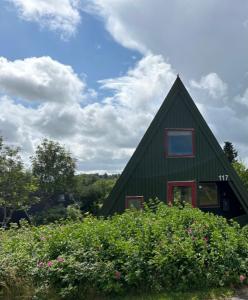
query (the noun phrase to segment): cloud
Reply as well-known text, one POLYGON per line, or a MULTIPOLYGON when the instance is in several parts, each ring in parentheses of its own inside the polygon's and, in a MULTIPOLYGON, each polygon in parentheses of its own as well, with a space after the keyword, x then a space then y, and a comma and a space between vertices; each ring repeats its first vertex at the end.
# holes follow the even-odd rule
POLYGON ((80 162, 81 168, 88 170, 94 170, 120 171, 123 167, 133 152, 159 107, 163 101, 176 76, 174 71, 169 64, 165 62, 161 56, 148 55, 142 59, 122 77, 114 78, 101 81, 101 88, 112 91, 113 95, 110 97, 102 99, 100 102, 87 105, 78 110, 77 118, 80 130, 80 134, 77 137, 81 150, 76 154, 81 157, 80 162))
POLYGON ((248 89, 246 89, 242 95, 237 95, 231 96, 228 92, 228 87, 217 74, 210 73, 210 74, 204 76, 198 81, 190 80, 190 93, 197 101, 197 105, 211 129, 217 138, 221 145, 223 145, 225 141, 229 141, 233 143, 239 154, 240 158, 246 162, 248 162, 247 148, 248 134, 247 126, 248 120, 247 114, 248 110, 248 89))
POLYGON ((113 102, 117 102, 122 105, 135 109, 139 108, 140 110, 150 109, 154 110, 154 102, 158 101, 158 98, 164 94, 164 90, 168 88, 173 82, 175 78, 175 73, 169 64, 165 62, 162 56, 158 55, 147 55, 137 63, 135 68, 128 71, 126 75, 118 78, 104 80, 100 81, 102 88, 109 89, 114 91, 114 97, 110 100, 113 102))
POLYGON ((82 93, 84 92, 85 84, 74 72, 71 67, 60 63, 49 57, 33 57, 22 60, 8 61, 5 57, 0 57, 0 92, 7 94, 10 96, 19 98, 30 101, 55 102, 59 103, 81 101, 82 99, 82 93))
MULTIPOLYGON (((0 134, 7 138, 8 143, 21 145, 26 162, 43 137, 47 137, 60 142, 65 145, 77 159, 78 165, 78 170, 86 172, 120 172, 123 168, 135 149, 165 97, 176 77, 176 73, 168 62, 164 62, 163 56, 150 54, 145 56, 132 68, 127 71, 125 75, 115 78, 111 78, 99 81, 102 89, 113 95, 103 98, 99 98, 99 94, 93 92, 82 82, 84 88, 73 94, 74 88, 68 89, 69 84, 60 84, 63 101, 56 101, 55 92, 44 92, 42 88, 38 89, 36 84, 37 78, 26 71, 26 75, 19 76, 23 81, 26 77, 25 93, 16 85, 14 92, 9 88, 4 90, 15 97, 5 96, 0 97, 0 134), (36 106, 27 106, 25 101, 20 103, 15 98, 26 100, 41 99, 36 106), (32 90, 36 90, 35 97, 32 90), (78 99, 85 99, 81 103, 78 99), (70 101, 64 101, 69 97, 70 101), (91 101, 87 101, 90 96, 91 101)), ((224 92, 227 88, 218 75, 207 74, 193 84, 189 86, 189 91, 203 115, 221 143, 228 140, 234 143, 243 159, 248 160, 246 151, 248 136, 246 130, 240 130, 248 121, 247 114, 241 114, 244 109, 244 103, 247 98, 246 92, 232 101, 224 92), (222 98, 213 98, 220 94, 222 98), (210 96, 214 100, 209 102, 210 96), (223 97, 227 100, 223 102, 223 97)), ((78 80, 78 77, 70 67, 69 78, 78 80)), ((18 68, 11 71, 13 79, 18 73, 18 68)), ((36 71, 36 76, 43 78, 42 72, 36 71)), ((62 64, 56 62, 60 68, 64 69, 62 64)), ((2 88, 2 82, 0 78, 0 85, 2 88)))
POLYGON ((183 77, 188 79, 201 77, 204 74, 208 74, 214 72, 221 76, 225 82, 235 90, 237 87, 234 83, 243 76, 247 70, 247 66, 243 62, 247 60, 248 46, 248 40, 247 29, 244 25, 247 19, 248 1, 243 1, 238 5, 234 2, 230 0, 221 0, 217 1, 211 0, 189 0, 185 1, 177 0, 158 0, 154 1, 146 0, 88 0, 88 11, 102 17, 105 23, 106 28, 116 41, 125 47, 138 50, 142 53, 150 52, 154 54, 160 54, 166 59, 168 58, 170 63, 183 77), (229 18, 235 14, 235 18, 229 18))
POLYGON ((0 99, 0 135, 4 137, 7 143, 17 146, 21 147, 24 155, 33 151, 32 141, 33 137, 33 132, 30 126, 30 122, 35 111, 35 110, 31 108, 27 108, 22 105, 15 103, 15 101, 10 98, 6 96, 2 96, 0 99))
POLYGON ((209 94, 212 97, 216 99, 217 98, 222 98, 226 96, 227 92, 227 84, 224 82, 222 80, 216 73, 211 73, 207 75, 202 77, 201 77, 200 81, 191 80, 190 83, 190 85, 194 88, 206 90, 209 94))
MULTIPOLYGON (((130 156, 133 152, 167 93, 176 76, 174 71, 169 64, 165 62, 161 56, 148 55, 142 59, 122 77, 107 79, 100 82, 101 88, 113 93, 109 98, 98 99, 94 103, 86 101, 82 103, 72 100, 72 94, 70 97, 71 101, 54 101, 54 93, 46 93, 45 101, 39 103, 37 107, 28 107, 6 96, 0 97, 0 133, 6 137, 9 143, 18 144, 22 146, 25 157, 29 157, 33 152, 36 146, 44 136, 56 140, 66 145, 77 159, 79 169, 83 171, 103 171, 114 172, 121 171, 130 156)), ((25 94, 21 88, 15 88, 15 97, 24 99, 25 95, 30 99, 33 91, 33 80, 28 72, 25 76, 28 82, 25 86, 25 94)), ((38 88, 36 98, 43 99, 44 91, 38 88)), ((86 86, 81 97, 86 98, 91 96, 86 86)), ((68 91, 62 89, 61 93, 66 93, 63 99, 67 99, 68 91)))
POLYGON ((237 95, 235 98, 235 102, 236 100, 237 104, 241 104, 241 105, 246 107, 247 109, 248 107, 248 88, 244 91, 243 95, 237 95))
POLYGON ((62 38, 66 39, 70 37, 75 34, 77 27, 80 22, 80 14, 78 9, 79 5, 79 0, 6 0, 15 5, 18 10, 19 16, 26 21, 37 22, 41 27, 45 27, 52 31, 59 32, 62 38))
POLYGON ((122 18, 126 14, 132 15, 136 13, 136 9, 139 9, 141 2, 140 0, 136 0, 135 2, 131 0, 117 0, 119 1, 111 0, 88 0, 82 1, 83 5, 80 7, 88 13, 95 14, 102 16, 106 24, 106 28, 111 34, 117 42, 121 44, 125 47, 138 50, 143 53, 149 53, 149 49, 140 41, 137 36, 128 30, 128 26, 122 18))

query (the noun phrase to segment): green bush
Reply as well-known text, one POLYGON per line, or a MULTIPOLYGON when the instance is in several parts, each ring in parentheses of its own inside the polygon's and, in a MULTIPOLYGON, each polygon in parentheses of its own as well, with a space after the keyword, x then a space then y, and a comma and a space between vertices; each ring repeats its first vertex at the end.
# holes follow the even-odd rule
POLYGON ((127 291, 157 291, 174 289, 180 291, 242 284, 247 283, 248 269, 248 227, 240 228, 238 224, 234 222, 229 223, 226 219, 188 207, 169 207, 160 203, 156 208, 147 208, 143 211, 127 211, 120 215, 116 215, 108 219, 98 219, 91 216, 85 217, 83 221, 68 221, 62 225, 58 223, 37 227, 29 227, 26 223, 19 229, 14 228, 0 233, 1 242, 0 247, 0 273, 2 293, 12 290, 21 289, 27 287, 34 292, 32 297, 38 299, 57 299, 50 297, 51 293, 61 298, 72 299, 85 299, 86 295, 94 293, 105 294, 121 294, 127 291))

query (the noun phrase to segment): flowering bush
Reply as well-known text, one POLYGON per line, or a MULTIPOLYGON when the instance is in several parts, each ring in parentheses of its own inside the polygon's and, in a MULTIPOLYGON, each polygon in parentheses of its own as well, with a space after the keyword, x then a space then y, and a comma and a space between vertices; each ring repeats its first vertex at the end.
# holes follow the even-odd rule
POLYGON ((82 221, 69 221, 63 224, 58 223, 45 226, 33 227, 24 224, 19 230, 15 228, 0 232, 0 272, 2 293, 15 289, 20 292, 22 288, 27 287, 33 292, 32 297, 38 299, 52 299, 51 292, 59 297, 67 299, 85 299, 85 295, 93 292, 103 294, 118 294, 133 290, 146 290, 156 291, 173 289, 181 291, 221 286, 247 284, 248 268, 248 227, 240 228, 236 222, 228 222, 223 218, 188 207, 169 207, 161 203, 155 208, 150 209, 146 207, 144 211, 127 211, 120 215, 116 215, 108 219, 87 217, 82 221))

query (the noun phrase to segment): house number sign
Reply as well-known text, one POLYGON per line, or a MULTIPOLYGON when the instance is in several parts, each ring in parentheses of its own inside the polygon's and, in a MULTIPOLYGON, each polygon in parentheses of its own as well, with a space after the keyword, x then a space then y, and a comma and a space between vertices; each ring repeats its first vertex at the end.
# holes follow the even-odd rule
POLYGON ((225 174, 221 175, 218 176, 220 181, 227 181, 229 177, 229 175, 225 174))

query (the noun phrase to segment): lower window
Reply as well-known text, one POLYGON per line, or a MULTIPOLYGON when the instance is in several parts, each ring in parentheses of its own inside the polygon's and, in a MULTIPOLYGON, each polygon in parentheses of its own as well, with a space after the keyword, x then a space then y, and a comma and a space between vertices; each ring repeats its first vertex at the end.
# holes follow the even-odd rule
POLYGON ((215 207, 219 206, 218 193, 217 187, 216 183, 212 182, 201 182, 199 183, 198 196, 198 200, 199 206, 204 207, 215 207))
POLYGON ((177 181, 175 182, 168 182, 167 185, 167 199, 168 203, 172 204, 174 201, 183 203, 187 203, 191 204, 194 208, 196 205, 196 185, 195 181, 187 181, 185 182, 181 181, 177 181))
POLYGON ((143 209, 144 199, 144 197, 142 196, 126 196, 126 209, 143 209))

